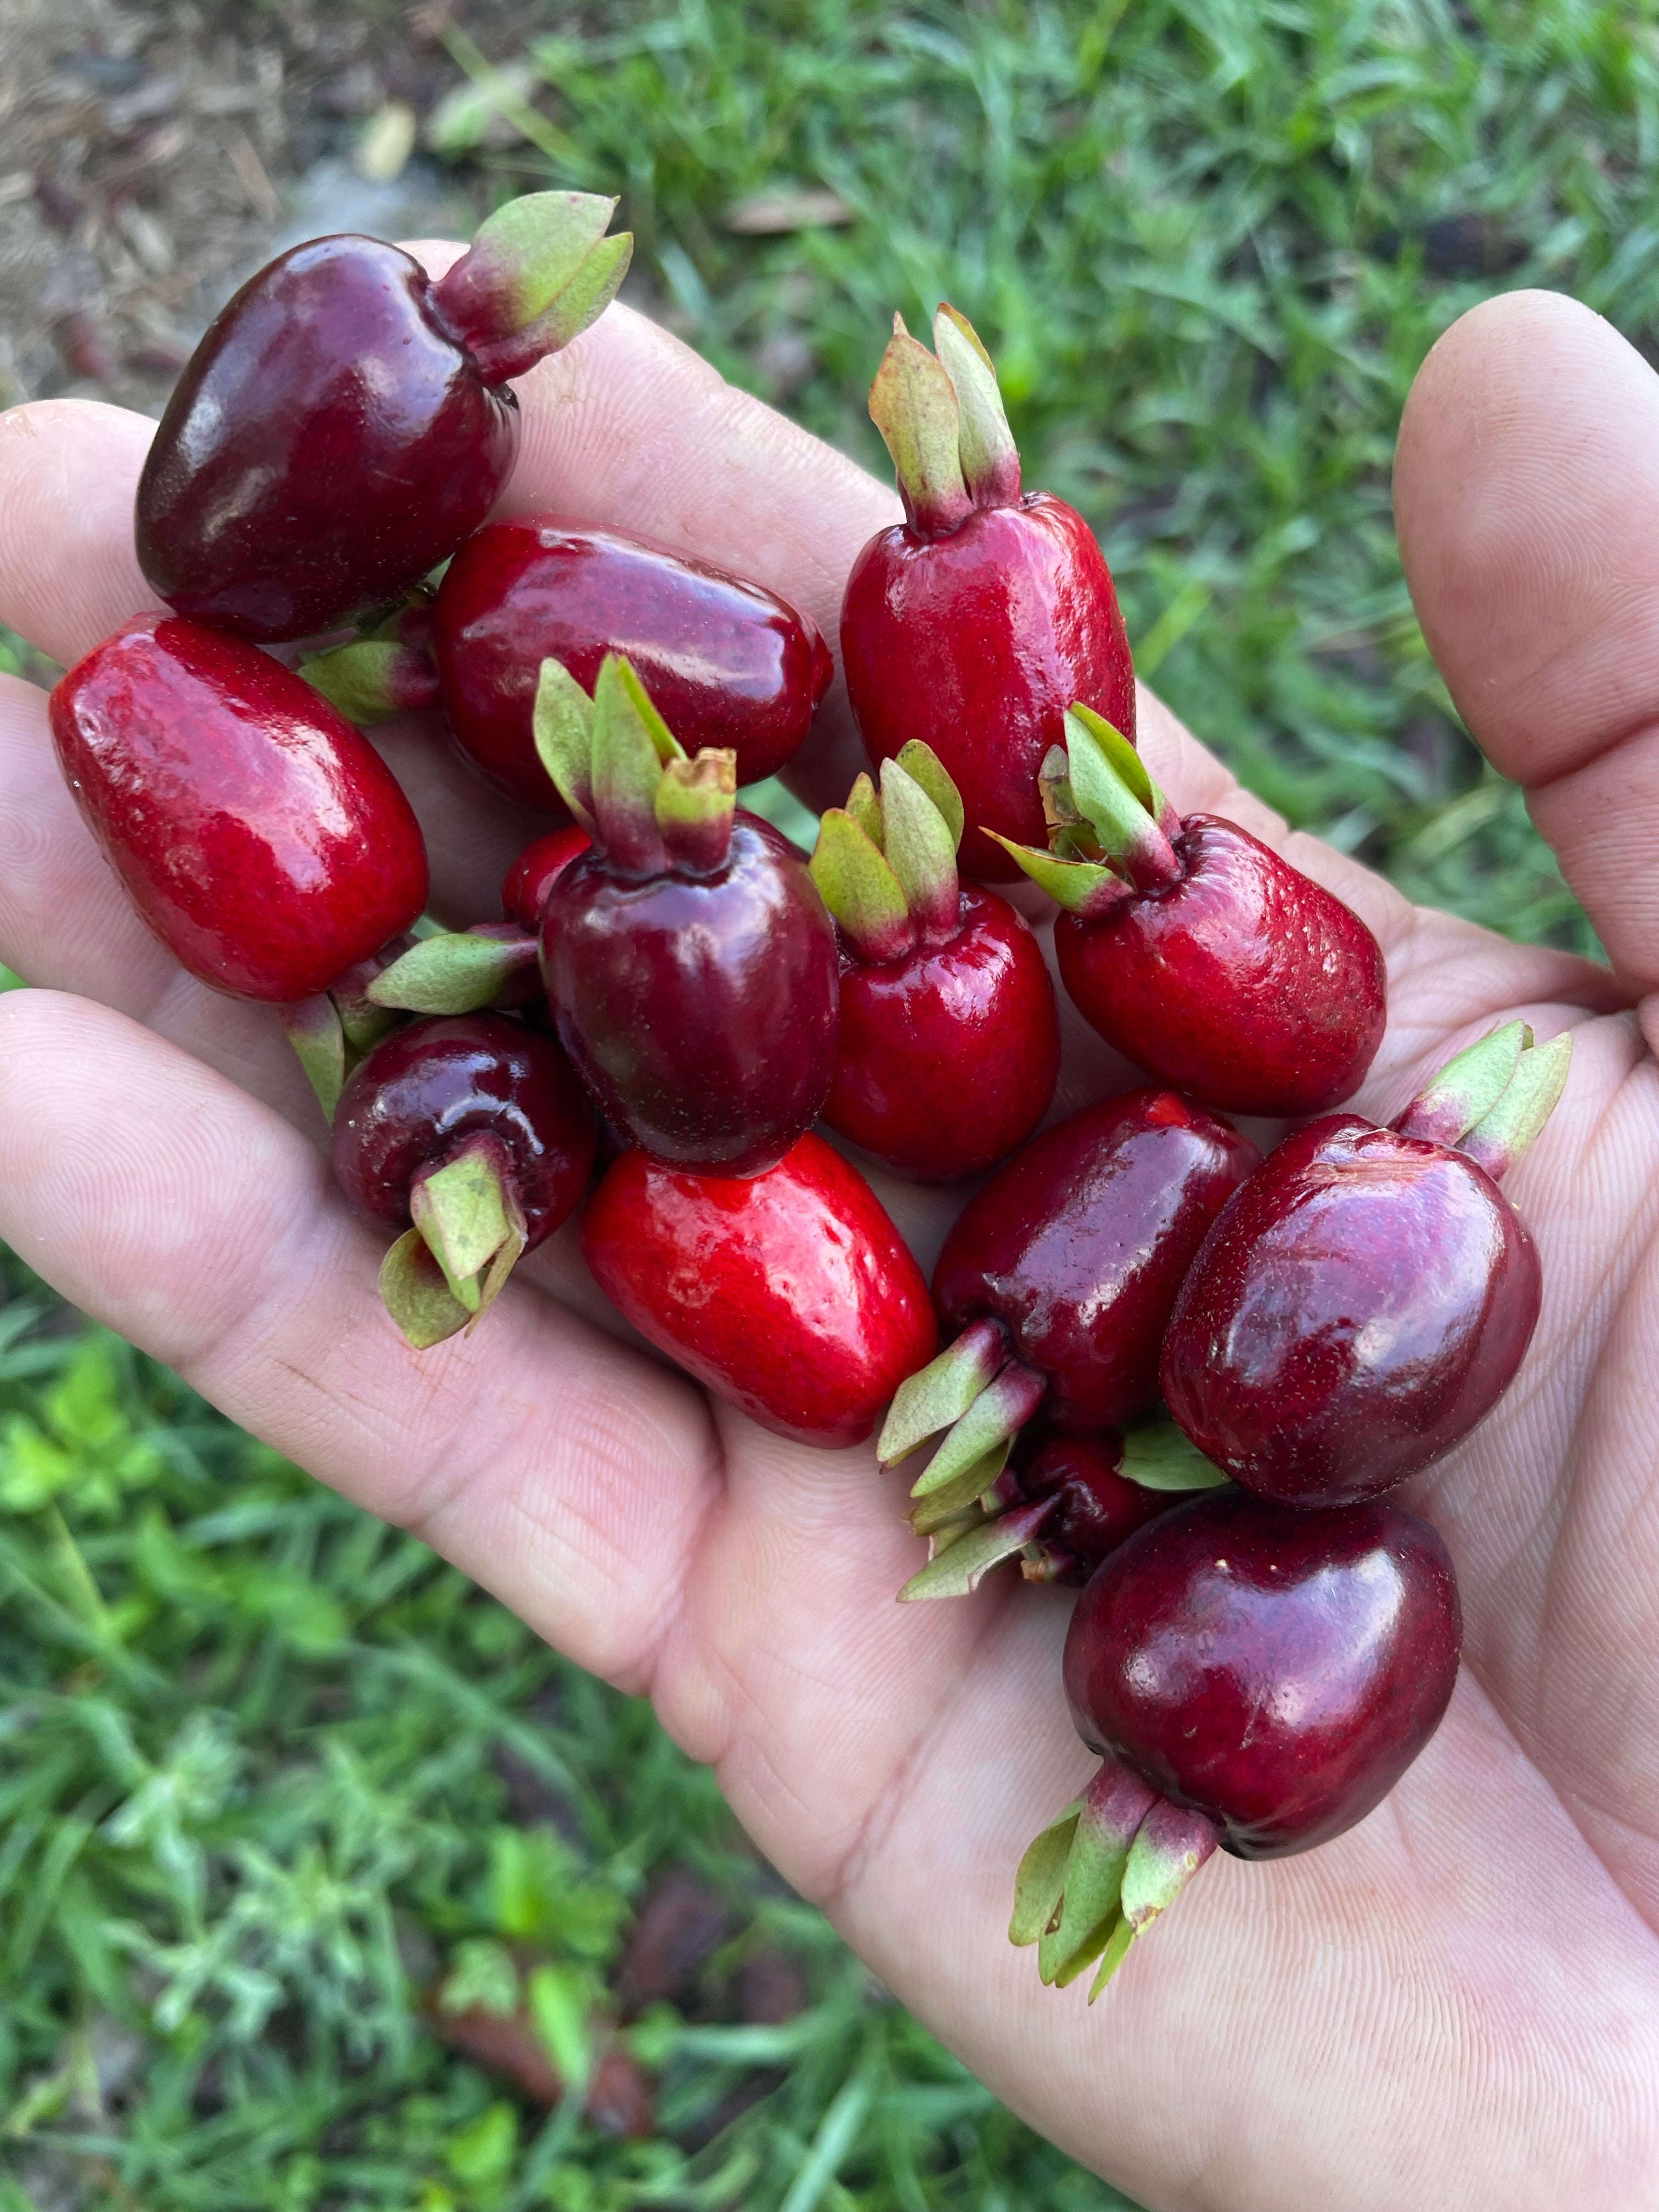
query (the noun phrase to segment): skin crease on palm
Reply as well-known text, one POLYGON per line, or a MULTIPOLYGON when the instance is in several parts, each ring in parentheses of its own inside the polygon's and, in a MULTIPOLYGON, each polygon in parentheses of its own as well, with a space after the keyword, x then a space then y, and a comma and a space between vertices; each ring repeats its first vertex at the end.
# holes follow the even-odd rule
MULTIPOLYGON (((1659 381, 1608 326, 1559 297, 1516 294, 1465 318, 1429 356, 1405 415, 1395 490, 1409 575, 1429 640, 1469 726, 1498 767, 1521 780, 1620 974, 1410 908, 1376 876, 1277 822, 1147 697, 1144 750, 1176 804, 1231 815, 1354 904, 1384 944, 1392 991, 1389 1039, 1358 1105, 1386 1119, 1451 1051, 1516 1013, 1577 1041, 1567 1097, 1510 1187, 1540 1237, 1547 1286, 1538 1340, 1500 1410, 1412 1494, 1448 1539, 1464 1593, 1468 1662, 1441 1732, 1384 1806, 1330 1847, 1268 1866, 1217 1858, 1091 2011, 1082 1989, 1048 1992, 1004 1934, 1019 1851, 1091 1771, 1062 1706, 1059 1661, 1070 1597, 1000 1578, 970 1602, 899 1607, 892 1594, 918 1562, 896 1479, 879 1476, 869 1449, 824 1455, 770 1438, 632 1348, 585 1278, 569 1229, 526 1266, 477 1336, 411 1355, 377 1307, 380 1239, 349 1218, 327 1182, 319 1121, 268 1012, 217 999, 180 974, 134 921, 58 779, 40 693, 0 683, 0 956, 42 988, 0 999, 0 1233, 66 1295, 183 1372, 217 1406, 370 1509, 416 1530, 585 1666, 653 1699, 672 1735, 718 1773, 753 1838, 920 2015, 1034 2124, 1159 2212, 1651 2212, 1659 2191, 1659 1079, 1648 1043, 1659 962, 1659 381)), ((859 545, 899 510, 893 493, 720 380, 670 337, 620 309, 521 385, 527 434, 506 508, 548 507, 659 536, 757 577, 809 609, 833 639, 842 580, 859 545)), ((66 663, 150 599, 131 557, 131 497, 149 425, 102 406, 58 401, 0 418, 0 618, 66 663)), ((491 915, 503 866, 538 826, 479 788, 414 726, 383 735, 426 823, 440 907, 457 919, 491 915)), ((1074 1033, 1060 1102, 1068 1110, 1133 1079, 1074 1033)), ((882 1194, 929 1263, 951 1201, 882 1180, 882 1194)), ((840 799, 857 762, 838 691, 811 797, 840 799)))

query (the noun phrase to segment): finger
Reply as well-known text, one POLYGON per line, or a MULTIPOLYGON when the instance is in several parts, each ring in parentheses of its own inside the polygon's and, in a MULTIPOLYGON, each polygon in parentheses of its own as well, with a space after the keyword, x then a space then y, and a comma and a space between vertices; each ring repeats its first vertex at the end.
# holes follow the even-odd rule
POLYGON ((1590 311, 1556 295, 1518 292, 1475 308, 1441 339, 1421 368, 1404 414, 1395 469, 1395 507, 1408 579, 1429 645, 1473 733, 1498 767, 1528 787, 1531 810, 1620 970, 1644 990, 1659 976, 1659 581, 1652 550, 1659 501, 1659 381, 1632 347, 1590 311))
POLYGON ((665 1632, 689 1552, 719 1490, 708 1413, 698 1393, 519 1282, 510 1283, 477 1334, 414 1354, 381 1311, 375 1286, 385 1242, 347 1213, 314 1153, 276 1117, 210 1071, 110 1011, 50 993, 25 991, 0 999, 0 1233, 66 1296, 180 1372, 232 1418, 374 1512, 417 1531, 583 1663, 614 1680, 636 1680, 665 1632))
POLYGON ((0 622, 16 631, 52 659, 67 665, 132 615, 160 604, 137 568, 133 540, 133 494, 155 426, 143 416, 101 403, 65 398, 34 402, 0 414, 0 622))

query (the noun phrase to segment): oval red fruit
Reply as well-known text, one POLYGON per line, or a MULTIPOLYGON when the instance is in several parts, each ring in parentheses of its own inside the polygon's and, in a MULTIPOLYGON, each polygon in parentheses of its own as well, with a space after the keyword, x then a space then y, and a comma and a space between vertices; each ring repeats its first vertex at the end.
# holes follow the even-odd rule
POLYGON ((1135 732, 1135 678, 1111 574, 1091 530, 1077 511, 1051 495, 1036 492, 1010 506, 975 507, 958 528, 933 538, 908 524, 889 527, 865 545, 848 580, 840 635, 849 700, 872 760, 895 757, 909 738, 930 744, 957 786, 966 811, 961 866, 975 878, 1009 881, 1019 872, 984 830, 1041 848, 1048 836, 1036 780, 1045 752, 1065 739, 1065 710, 1077 700, 1092 707, 1132 740, 1135 732))
POLYGON ((599 1285, 639 1332, 713 1392, 773 1432, 822 1446, 848 1446, 866 1439, 899 1382, 933 1355, 937 1337, 924 1277, 865 1179, 820 1139, 807 1133, 768 1172, 744 1179, 696 1175, 654 1164, 636 1150, 624 1154, 608 1170, 583 1219, 583 1250, 599 1285))
POLYGON ((799 748, 834 672, 831 657, 814 623, 767 589, 651 540, 541 514, 496 522, 476 532, 448 567, 435 604, 434 641, 446 710, 459 747, 495 785, 543 808, 562 804, 535 751, 532 711, 541 662, 559 659, 590 694, 606 653, 625 656, 688 754, 706 748, 734 750, 740 785, 770 776, 799 748))
POLYGON ((216 988, 253 999, 291 1003, 314 994, 410 926, 426 902, 428 864, 419 825, 400 787, 369 742, 305 682, 257 648, 192 623, 155 614, 137 617, 93 650, 63 678, 52 696, 51 717, 59 762, 78 805, 145 923, 191 972, 216 988))

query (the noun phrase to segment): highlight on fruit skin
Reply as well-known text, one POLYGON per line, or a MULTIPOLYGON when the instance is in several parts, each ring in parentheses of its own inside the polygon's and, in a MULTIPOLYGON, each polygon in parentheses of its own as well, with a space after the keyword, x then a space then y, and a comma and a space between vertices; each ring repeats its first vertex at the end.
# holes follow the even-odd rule
POLYGON ((838 1059, 823 1115, 828 1125, 911 1180, 945 1183, 984 1172, 1029 1139, 1050 1106, 1060 1064, 1060 1030, 1054 991, 1038 941, 1021 915, 994 891, 961 881, 956 861, 965 817, 955 785, 930 747, 914 739, 879 768, 879 789, 861 774, 843 806, 823 813, 810 868, 837 927, 840 957, 838 1059))
POLYGON ((1111 574, 1092 531, 1074 508, 1048 493, 1022 491, 1019 462, 989 355, 965 317, 946 304, 934 318, 933 353, 909 334, 898 317, 870 393, 870 411, 891 453, 908 520, 877 533, 860 551, 847 579, 840 623, 842 662, 853 713, 872 763, 895 757, 913 739, 926 743, 951 775, 967 812, 961 866, 974 881, 1012 881, 1018 871, 988 832, 1030 843, 1044 830, 1036 781, 1045 753, 1061 738, 1066 707, 1080 698, 1133 736, 1136 708, 1133 662, 1111 574))
POLYGON ((1455 1056, 1386 1130, 1351 1112, 1323 1116, 1291 1133, 1268 1157, 1212 1224, 1175 1306, 1161 1354, 1161 1387, 1170 1413, 1199 1450, 1247 1489, 1290 1504, 1334 1506, 1378 1495, 1443 1456, 1483 1419, 1513 1381, 1537 1327, 1543 1291, 1540 1254, 1525 1221, 1497 1183, 1541 1132, 1569 1078, 1571 1034, 1539 1044, 1528 1025, 1516 1020, 1455 1056))
POLYGON ((665 1164, 727 1176, 760 1173, 782 1158, 818 1115, 834 1075, 837 995, 836 932, 801 855, 772 825, 736 806, 734 758, 729 750, 706 749, 689 760, 628 661, 612 655, 602 662, 592 698, 557 659, 544 663, 537 702, 537 740, 550 775, 591 844, 556 876, 544 905, 540 935, 542 979, 562 1042, 602 1112, 624 1139, 665 1164))
POLYGON ((1332 1108, 1358 1088, 1381 1043, 1386 1020, 1386 966, 1376 940, 1358 914, 1234 823, 1205 813, 1180 817, 1120 729, 1079 700, 1065 715, 1065 742, 1045 756, 1039 780, 1047 843, 998 838, 1012 860, 1061 908, 1054 938, 1062 984, 1080 1012, 1108 1042, 1158 1080, 1220 1110, 1275 1117, 1299 1116, 1332 1108))
MULTIPOLYGON (((974 1196, 947 1235, 933 1277, 935 1306, 956 1336, 939 1357, 906 1379, 895 1397, 877 1446, 883 1468, 893 1468, 935 1437, 940 1441, 912 1486, 912 1527, 933 1542, 951 1529, 974 1546, 913 1595, 957 1595, 962 1569, 981 1558, 988 1566, 1022 1548, 1044 1517, 998 1488, 1018 1437, 1036 1418, 1060 1436, 1091 1436, 1140 1420, 1157 1400, 1158 1349, 1182 1282, 1212 1222, 1261 1158, 1255 1146, 1223 1120, 1168 1091, 1141 1091, 1087 1109, 1036 1136, 974 1196), (1012 1510, 1021 1516, 998 1537, 978 1525, 1012 1510)), ((1196 1455, 1182 1445, 1191 1487, 1203 1479, 1196 1455)))
POLYGON ((1087 1790, 1035 1838, 1019 1867, 1010 1941, 1036 1947, 1042 1980, 1063 1988, 1093 1968, 1092 2002, 1155 1920, 1172 1905, 1218 1847, 1245 1860, 1284 1857, 1332 1840, 1366 1816, 1396 1784, 1438 1728, 1455 1686, 1462 1632, 1456 1583, 1443 1542, 1426 1522, 1386 1499, 1337 1510, 1298 1511, 1266 1503, 1229 1486, 1154 1519, 1109 1554, 1085 1586, 1067 1629, 1063 1673, 1074 1726, 1103 1765, 1087 1790))
MULTIPOLYGON (((556 191, 522 196, 495 211, 448 271, 434 282, 409 253, 378 240, 348 234, 313 240, 287 250, 248 280, 215 319, 177 382, 144 463, 135 500, 135 546, 146 580, 177 611, 259 643, 318 636, 403 598, 483 522, 510 474, 520 434, 517 401, 507 383, 586 330, 613 297, 631 257, 632 235, 605 236, 615 200, 556 191)), ((404 681, 408 665, 400 663, 386 680, 404 681)))

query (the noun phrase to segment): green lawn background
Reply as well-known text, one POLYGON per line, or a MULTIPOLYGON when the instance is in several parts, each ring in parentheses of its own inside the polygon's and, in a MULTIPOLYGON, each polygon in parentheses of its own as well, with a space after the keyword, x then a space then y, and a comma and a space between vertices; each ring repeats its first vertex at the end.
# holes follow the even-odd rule
MULTIPOLYGON (((62 1311, 9 1256, 0 1322, 0 2209, 505 2212, 668 2205, 794 2212, 1123 2204, 1002 2112, 741 1846, 708 1780, 672 1750, 643 1710, 586 1681, 423 1550, 323 1493, 126 1346, 62 1311), (611 2014, 631 1914, 671 1863, 693 1871, 726 1911, 717 1947, 623 2032, 658 2101, 649 2133, 618 2140, 584 2118, 579 2081, 611 2014), (575 2087, 551 2111, 520 2098, 434 2035, 421 1998, 443 1974, 479 2003, 523 2006, 575 2087), (756 2018, 755 1973, 799 1976, 805 2006, 782 2022, 756 2018)), ((1074 499, 1097 526, 1121 582, 1141 670, 1271 802, 1427 897, 1517 934, 1589 945, 1589 930, 1510 790, 1482 768, 1426 659, 1401 581, 1387 500, 1390 447, 1411 374, 1440 330, 1478 298, 1524 283, 1571 290, 1650 350, 1659 342, 1659 15, 1653 6, 1243 4, 890 7, 690 0, 678 8, 520 9, 511 46, 450 35, 457 84, 428 127, 433 146, 497 196, 550 182, 620 192, 653 306, 729 373, 876 466, 862 397, 894 307, 920 327, 941 295, 969 313, 998 356, 1030 483, 1074 499), (732 212, 802 191, 838 195, 848 221, 755 237, 732 212)))

